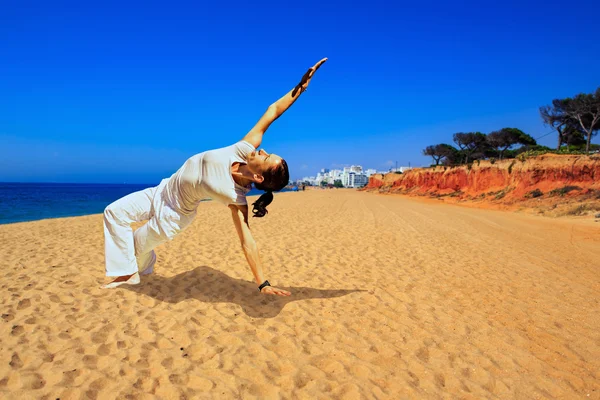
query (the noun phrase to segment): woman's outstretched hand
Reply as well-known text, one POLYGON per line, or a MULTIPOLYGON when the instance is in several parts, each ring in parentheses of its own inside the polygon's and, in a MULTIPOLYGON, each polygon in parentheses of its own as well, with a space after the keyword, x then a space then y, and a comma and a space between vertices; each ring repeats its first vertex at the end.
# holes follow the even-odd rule
POLYGON ((261 291, 262 294, 272 295, 285 296, 290 296, 291 294, 290 292, 280 289, 270 286, 265 286, 261 291))
POLYGON ((306 90, 314 74, 328 59, 329 58, 323 58, 307 71, 302 78, 300 83, 297 85, 292 94, 292 96, 295 96, 299 89, 302 92, 306 90))

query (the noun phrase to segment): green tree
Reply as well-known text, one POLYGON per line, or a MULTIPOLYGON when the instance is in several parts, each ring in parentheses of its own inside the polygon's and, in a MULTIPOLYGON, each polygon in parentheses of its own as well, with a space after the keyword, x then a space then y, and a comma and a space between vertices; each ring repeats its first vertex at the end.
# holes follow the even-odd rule
POLYGON ((335 180, 334 183, 334 187, 338 188, 342 188, 344 187, 341 180, 335 180))
POLYGON ((586 143, 586 152, 589 153, 591 141, 591 138, 600 127, 600 87, 598 87, 595 92, 590 94, 580 93, 572 99, 565 99, 565 113, 572 118, 578 121, 587 138, 586 143))
POLYGON ((455 133, 453 136, 453 141, 458 145, 463 157, 465 163, 469 163, 469 158, 473 157, 477 158, 482 157, 485 151, 488 146, 487 139, 486 135, 480 132, 470 132, 468 133, 455 133))
POLYGON ((573 99, 569 98, 557 99, 552 100, 552 104, 540 107, 540 115, 545 125, 553 127, 558 132, 558 138, 557 151, 565 144, 569 150, 573 146, 577 147, 586 144, 586 133, 577 119, 573 117, 572 113, 567 112, 573 108, 573 99))
POLYGON ((545 125, 550 126, 556 130, 558 134, 558 140, 557 151, 565 142, 566 131, 573 126, 573 121, 567 114, 565 110, 566 104, 564 100, 560 99, 554 99, 551 105, 542 106, 539 110, 541 117, 545 125))
POLYGON ((439 145, 431 146, 431 145, 426 147, 423 151, 423 155, 432 157, 434 161, 436 166, 440 164, 439 163, 442 157, 437 151, 436 148, 439 145))
POLYGON ((454 164, 458 150, 452 146, 447 144, 438 144, 436 145, 427 146, 423 151, 423 155, 430 156, 433 158, 436 166, 440 164, 441 161, 448 161, 454 164))
POLYGON ((500 130, 492 132, 487 136, 487 141, 489 145, 497 151, 498 151, 500 160, 502 161, 505 151, 514 146, 520 144, 527 146, 534 146, 537 144, 534 138, 520 130, 516 128, 504 128, 500 130))

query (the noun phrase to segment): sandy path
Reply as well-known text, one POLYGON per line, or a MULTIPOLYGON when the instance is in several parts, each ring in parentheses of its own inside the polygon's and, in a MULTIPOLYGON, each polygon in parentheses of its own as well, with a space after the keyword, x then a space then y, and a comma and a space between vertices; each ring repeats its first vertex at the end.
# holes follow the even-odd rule
POLYGON ((203 203, 194 225, 173 241, 159 247, 156 273, 136 287, 108 291, 97 288, 104 282, 102 215, 61 219, 0 226, 1 313, 0 328, 0 395, 4 398, 80 399, 143 398, 339 398, 343 399, 416 398, 600 398, 600 225, 588 220, 556 220, 506 212, 483 210, 345 190, 314 191, 278 194, 267 218, 251 220, 270 282, 293 292, 292 298, 268 298, 259 294, 243 257, 228 210, 215 203, 203 203))

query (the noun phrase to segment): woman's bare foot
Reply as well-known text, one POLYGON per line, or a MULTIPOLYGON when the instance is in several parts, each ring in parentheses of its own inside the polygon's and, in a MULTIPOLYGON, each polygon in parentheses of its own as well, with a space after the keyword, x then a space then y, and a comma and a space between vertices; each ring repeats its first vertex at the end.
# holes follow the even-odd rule
POLYGON ((120 276, 113 280, 112 282, 102 286, 101 288, 106 289, 116 288, 117 287, 124 284, 135 285, 140 283, 140 277, 138 271, 133 274, 124 276, 120 276))

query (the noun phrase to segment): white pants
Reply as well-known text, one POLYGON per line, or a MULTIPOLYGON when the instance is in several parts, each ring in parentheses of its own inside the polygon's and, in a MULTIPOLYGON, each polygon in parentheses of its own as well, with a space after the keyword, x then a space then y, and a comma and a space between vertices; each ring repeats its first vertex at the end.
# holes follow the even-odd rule
POLYGON ((132 193, 110 204, 104 211, 104 225, 105 247, 106 277, 129 275, 143 269, 150 258, 155 247, 171 239, 186 228, 193 220, 196 213, 185 215, 178 212, 165 201, 162 194, 167 180, 163 180, 158 186, 132 193), (140 222, 145 220, 149 221, 134 232, 130 225, 134 222, 140 222))

